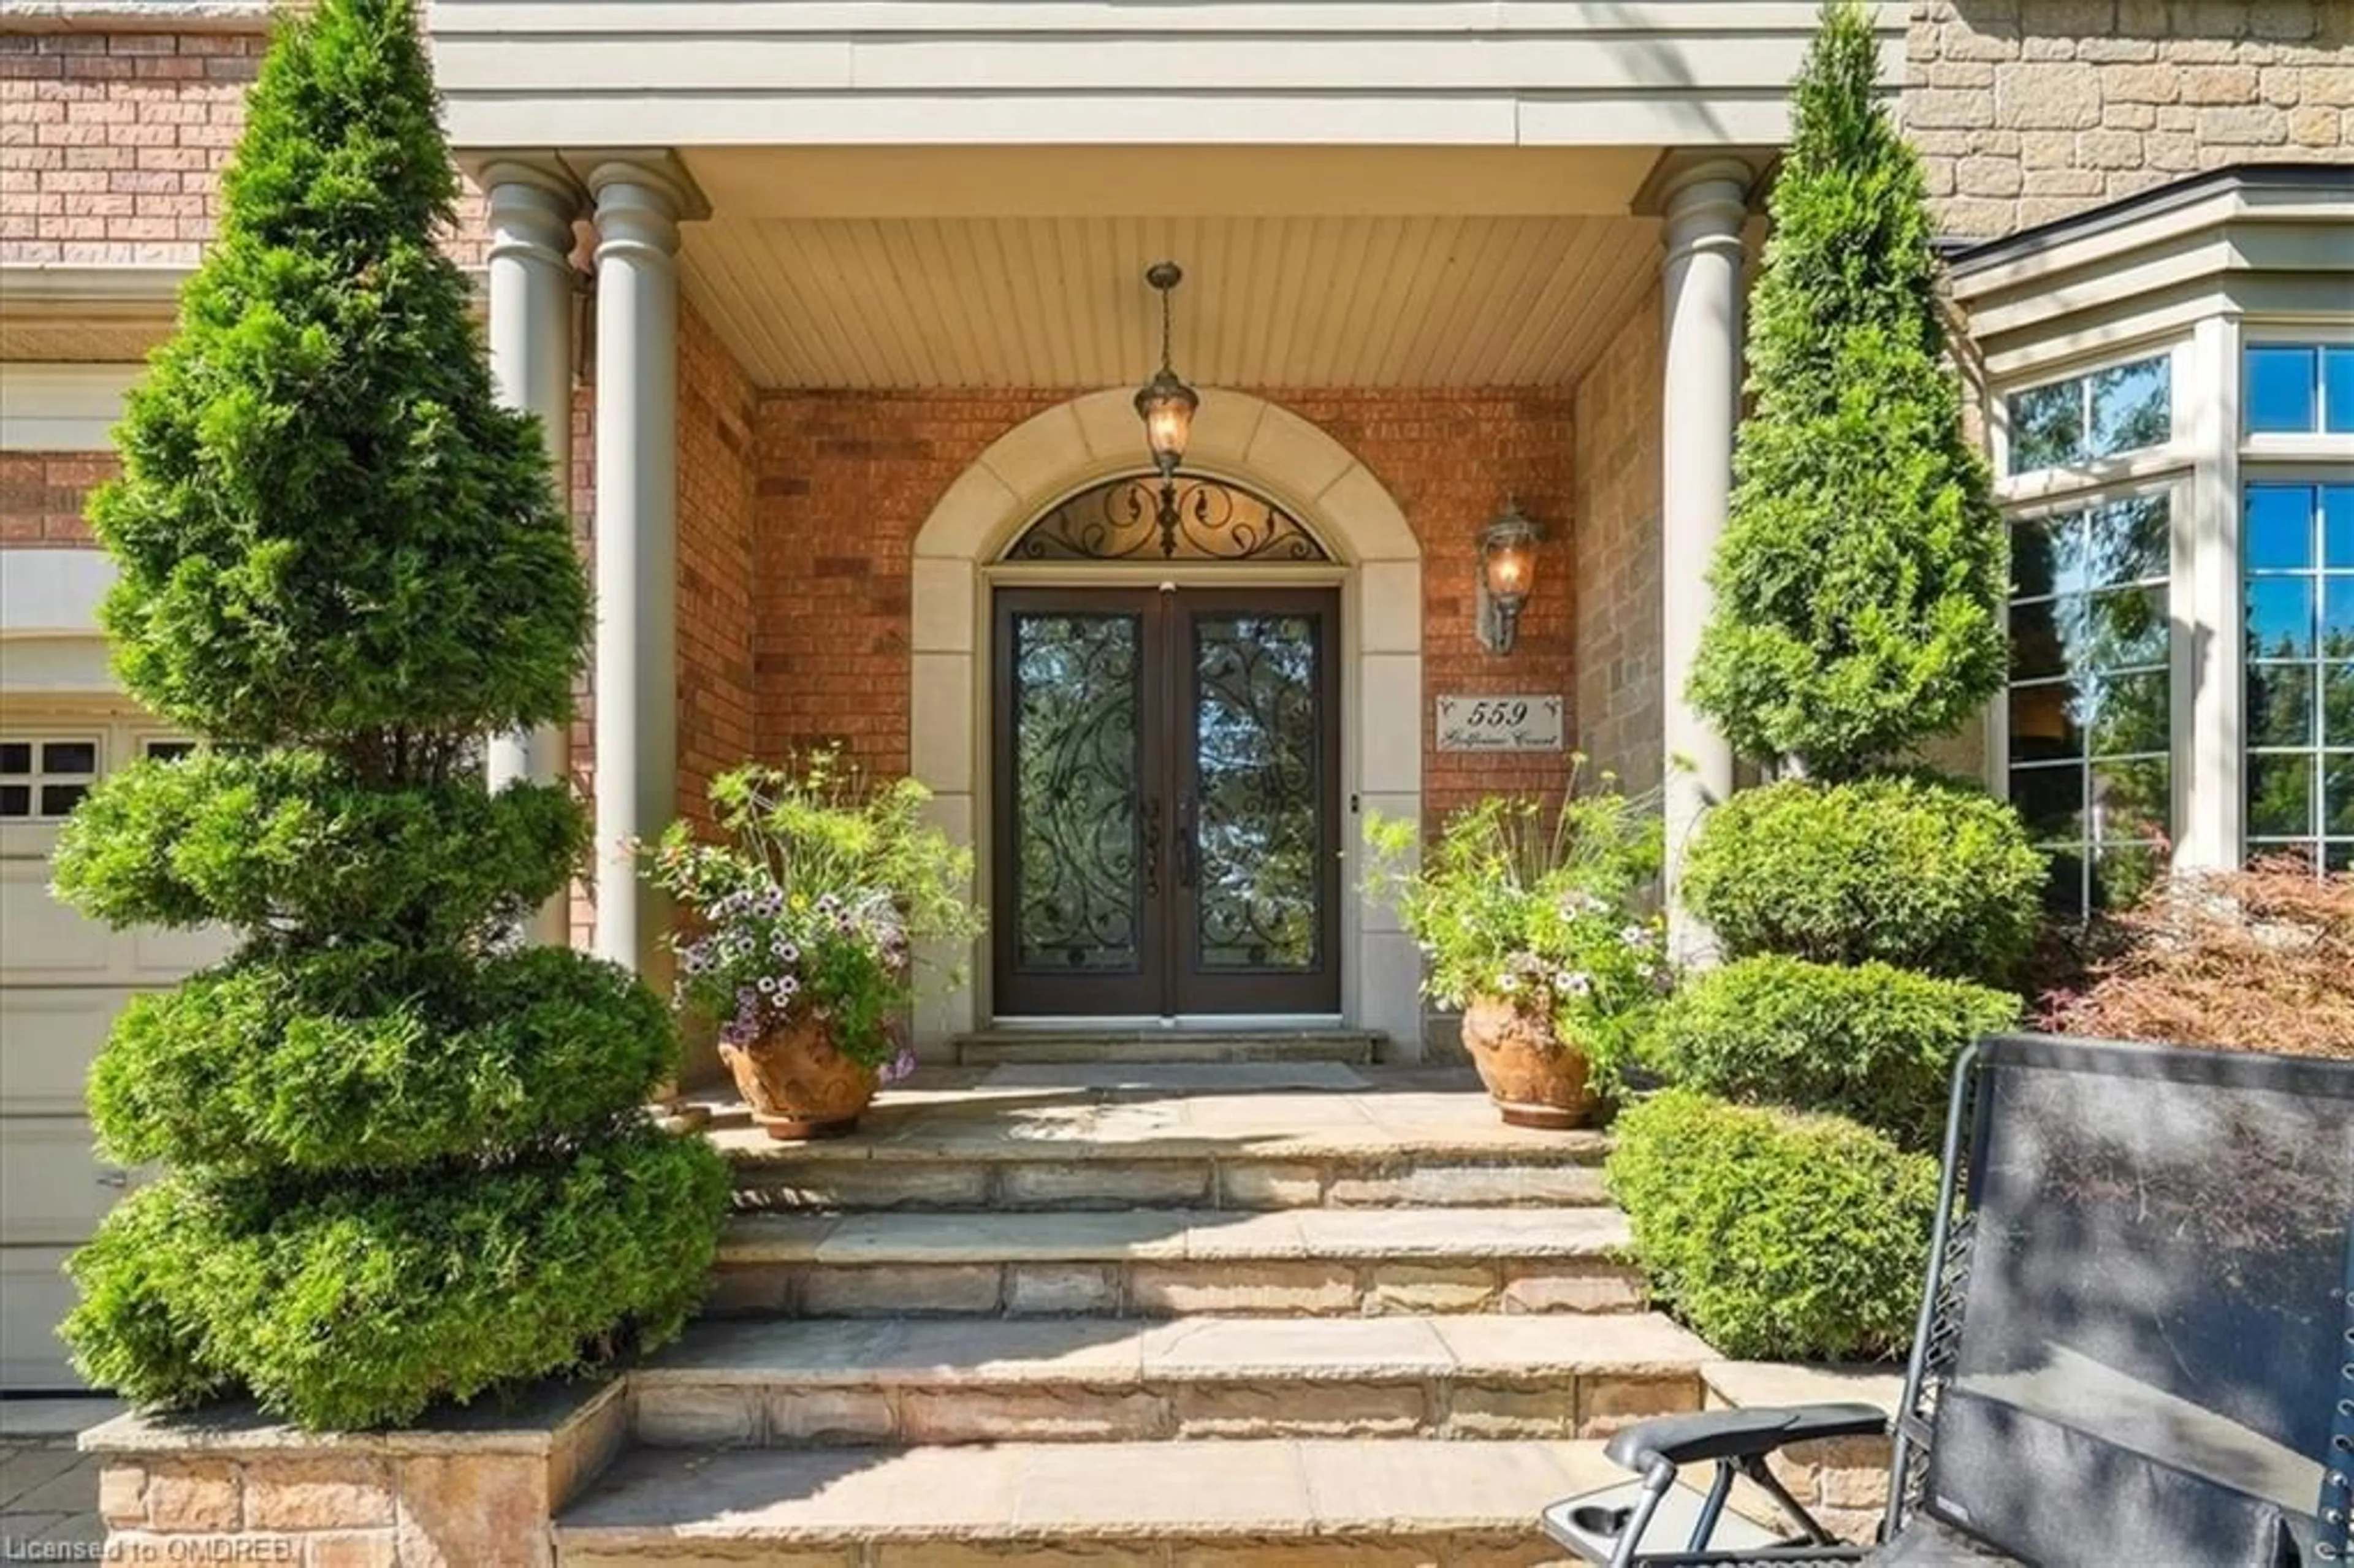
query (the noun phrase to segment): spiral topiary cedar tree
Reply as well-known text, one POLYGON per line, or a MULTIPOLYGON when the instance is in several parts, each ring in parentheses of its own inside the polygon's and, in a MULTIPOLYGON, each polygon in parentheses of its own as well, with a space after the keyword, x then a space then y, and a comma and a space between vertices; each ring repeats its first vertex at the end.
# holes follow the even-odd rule
POLYGON ((1739 429, 1729 525, 1712 567, 1715 607, 1698 650, 1689 696, 1743 753, 1762 759, 1795 758, 1815 778, 1849 779, 1883 764, 1919 740, 1953 730, 2002 687, 2008 657, 2001 615, 2008 577, 2007 535, 1991 501, 1988 466, 1963 429, 1959 383, 1944 356, 1931 228, 1921 166, 1875 92, 1878 41, 1860 5, 1830 5, 1793 98, 1794 139, 1771 197, 1773 227, 1753 302, 1747 355, 1753 407, 1739 429))
POLYGON ((240 939, 227 961, 122 1014, 91 1075, 90 1108, 101 1148, 126 1163, 162 1161, 165 1173, 119 1205, 69 1266, 84 1294, 63 1330, 85 1374, 137 1400, 166 1405, 241 1392, 306 1426, 380 1425, 674 1334, 698 1297, 713 1257, 726 1177, 708 1146, 655 1130, 640 1107, 675 1065, 667 1010, 628 971, 566 949, 514 950, 514 922, 567 885, 588 842, 581 804, 560 785, 485 785, 482 737, 568 718, 590 618, 588 589, 535 422, 495 401, 463 274, 443 250, 458 191, 410 0, 323 0, 273 38, 228 172, 220 228, 116 434, 123 471, 92 495, 90 523, 120 570, 101 613, 125 688, 204 743, 190 758, 130 763, 95 788, 60 837, 56 881, 66 898, 110 923, 227 927, 240 939))

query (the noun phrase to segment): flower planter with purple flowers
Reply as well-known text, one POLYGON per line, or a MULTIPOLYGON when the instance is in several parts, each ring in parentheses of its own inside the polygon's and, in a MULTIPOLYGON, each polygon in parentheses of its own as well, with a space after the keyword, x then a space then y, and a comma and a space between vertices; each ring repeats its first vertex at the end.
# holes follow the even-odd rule
POLYGON ((905 1028, 925 968, 915 956, 917 942, 968 946, 981 929, 981 915, 967 897, 972 876, 971 854, 919 820, 928 792, 910 779, 873 785, 826 752, 798 769, 743 768, 721 776, 710 788, 715 818, 732 843, 700 842, 689 823, 674 823, 652 850, 649 876, 675 897, 685 918, 672 942, 679 960, 678 1004, 716 1025, 719 1053, 757 1118, 780 1140, 848 1133, 878 1089, 912 1073, 916 1061, 905 1028))

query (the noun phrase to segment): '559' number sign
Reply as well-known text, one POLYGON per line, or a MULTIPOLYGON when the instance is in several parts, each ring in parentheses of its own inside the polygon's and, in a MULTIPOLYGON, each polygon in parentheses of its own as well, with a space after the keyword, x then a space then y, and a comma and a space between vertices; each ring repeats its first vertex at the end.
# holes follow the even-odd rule
POLYGON ((1440 751, 1559 751, 1564 748, 1565 698, 1558 694, 1486 694, 1479 695, 1440 695, 1437 700, 1437 730, 1440 751))

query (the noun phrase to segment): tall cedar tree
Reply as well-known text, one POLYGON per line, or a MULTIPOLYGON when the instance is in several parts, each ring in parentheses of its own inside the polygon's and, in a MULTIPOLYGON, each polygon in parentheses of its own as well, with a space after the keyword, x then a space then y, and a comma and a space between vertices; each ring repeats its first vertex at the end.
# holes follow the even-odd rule
POLYGON ((481 736, 567 718, 589 622, 588 593, 534 422, 495 403, 463 276, 442 250, 457 190, 410 0, 326 0, 275 38, 225 184, 222 227, 117 434, 124 474, 94 494, 89 515, 121 572, 103 610, 122 682, 146 706, 209 743, 184 760, 130 763, 94 789, 62 835, 57 881, 78 906, 110 922, 229 927, 243 938, 229 960, 124 1010, 91 1075, 92 1120, 112 1158, 171 1168, 117 1208, 70 1266, 85 1295, 64 1330, 87 1375, 145 1403, 183 1404, 239 1390, 306 1425, 373 1425, 677 1330, 709 1270, 725 1181, 709 1149, 652 1129, 640 1107, 673 1065, 676 1043, 663 1003, 624 970, 566 950, 513 948, 513 923, 566 885, 588 842, 581 805, 560 786, 485 788, 481 736))
POLYGON ((2013 811, 1964 784, 1885 771, 1920 740, 1953 729, 2002 686, 2008 545, 1981 458, 1964 438, 1958 381, 1946 366, 1920 166, 1875 96, 1877 42, 1863 6, 1833 0, 1793 90, 1794 143, 1773 197, 1774 230, 1754 301, 1749 413, 1737 441, 1733 518, 1711 571, 1717 609, 1704 630, 1689 694, 1745 755, 1807 773, 1736 797, 1704 818, 1681 895, 1730 961, 1685 977, 1655 1038, 1655 1064, 1682 1086, 1675 1114, 1628 1121, 1611 1175, 1659 1293, 1707 1335, 1744 1353, 1838 1358, 1901 1346, 1928 1238, 1935 1162, 1903 1151, 1933 1146, 1951 1059, 1976 1036, 2016 1021, 2019 999, 1999 987, 2031 938, 2043 865, 2013 811), (1805 1157, 1836 1146, 1843 1166, 1872 1169, 1906 1195, 1859 1230, 1845 1172, 1805 1157), (1714 1247, 1697 1261, 1676 1249, 1695 1225, 1694 1201, 1714 1236, 1733 1228, 1776 1244, 1714 1247), (1673 1180, 1645 1185, 1646 1160, 1673 1180), (1783 1110, 1735 1109, 1702 1096, 1783 1110))
POLYGON ((1717 609, 1702 637, 1689 695, 1746 756, 1796 759, 1818 778, 1851 778, 1959 725, 2001 687, 2007 662, 2000 612, 2007 584, 2007 544, 1981 455, 1964 437, 1958 381, 1946 365, 1925 185, 1916 157, 1875 95, 1877 42, 1861 5, 1832 3, 1794 91, 1795 139, 1771 199, 1774 228, 1755 294, 1748 350, 1754 409, 1740 429, 1730 525, 1712 568, 1717 609))

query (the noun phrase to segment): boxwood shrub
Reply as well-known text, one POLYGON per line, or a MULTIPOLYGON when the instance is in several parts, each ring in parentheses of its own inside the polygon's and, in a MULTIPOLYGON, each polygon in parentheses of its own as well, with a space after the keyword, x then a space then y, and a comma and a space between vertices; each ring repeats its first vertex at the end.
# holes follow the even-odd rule
POLYGON ((91 1377, 145 1404, 186 1405, 234 1386, 249 1390, 264 1410, 317 1425, 354 1428, 410 1421, 440 1398, 461 1402, 518 1378, 556 1374, 676 1334, 700 1295, 714 1258, 716 1225, 726 1201, 726 1169, 709 1144, 641 1128, 620 1137, 495 1167, 461 1161, 370 1183, 175 1171, 119 1203, 69 1267, 86 1295, 61 1330, 91 1377))
POLYGON ((1691 976, 1670 1002, 1649 1047, 1653 1065, 1673 1081, 1744 1103, 1785 1102, 1841 1114, 1877 1128, 1907 1147, 1932 1148, 1941 1131, 1954 1059, 1975 1038, 2017 1025, 2022 1006, 2014 993, 1871 963, 1848 968, 1772 955, 1744 959, 1691 976))
POLYGON ((410 942, 451 941, 492 922, 514 922, 562 889, 588 844, 588 825, 569 789, 517 783, 492 795, 473 777, 392 785, 361 777, 351 765, 312 749, 295 748, 259 754, 200 752, 182 759, 138 762, 99 781, 60 834, 55 874, 61 892, 95 918, 189 926, 215 922, 281 930, 298 928, 410 942))
POLYGON ((1840 1117, 1733 1105, 1682 1087, 1651 1097, 1621 1114, 1606 1171, 1609 1190, 1629 1216, 1634 1251, 1657 1300, 1723 1353, 1735 1358, 1857 1360, 1893 1355, 1910 1344, 1935 1206, 1938 1164, 1934 1157, 1906 1151, 1875 1130, 1840 1117))
POLYGON ((490 1144, 514 1147, 608 1124, 634 1112, 674 1065, 676 1035, 660 1001, 620 968, 567 949, 535 948, 486 958, 371 946, 230 963, 192 978, 176 991, 137 997, 120 1017, 90 1079, 89 1102, 101 1145, 114 1160, 133 1165, 166 1159, 239 1169, 270 1164, 301 1171, 375 1170, 432 1162, 490 1144))
POLYGON ((1710 812, 1691 853, 1681 890, 1688 906, 1709 925, 1729 957, 1776 952, 1829 963, 1883 962, 1954 978, 2001 983, 2012 975, 2035 939, 2046 866, 2010 807, 1964 783, 1905 775, 1829 784, 1797 779, 1739 792, 1710 812))

